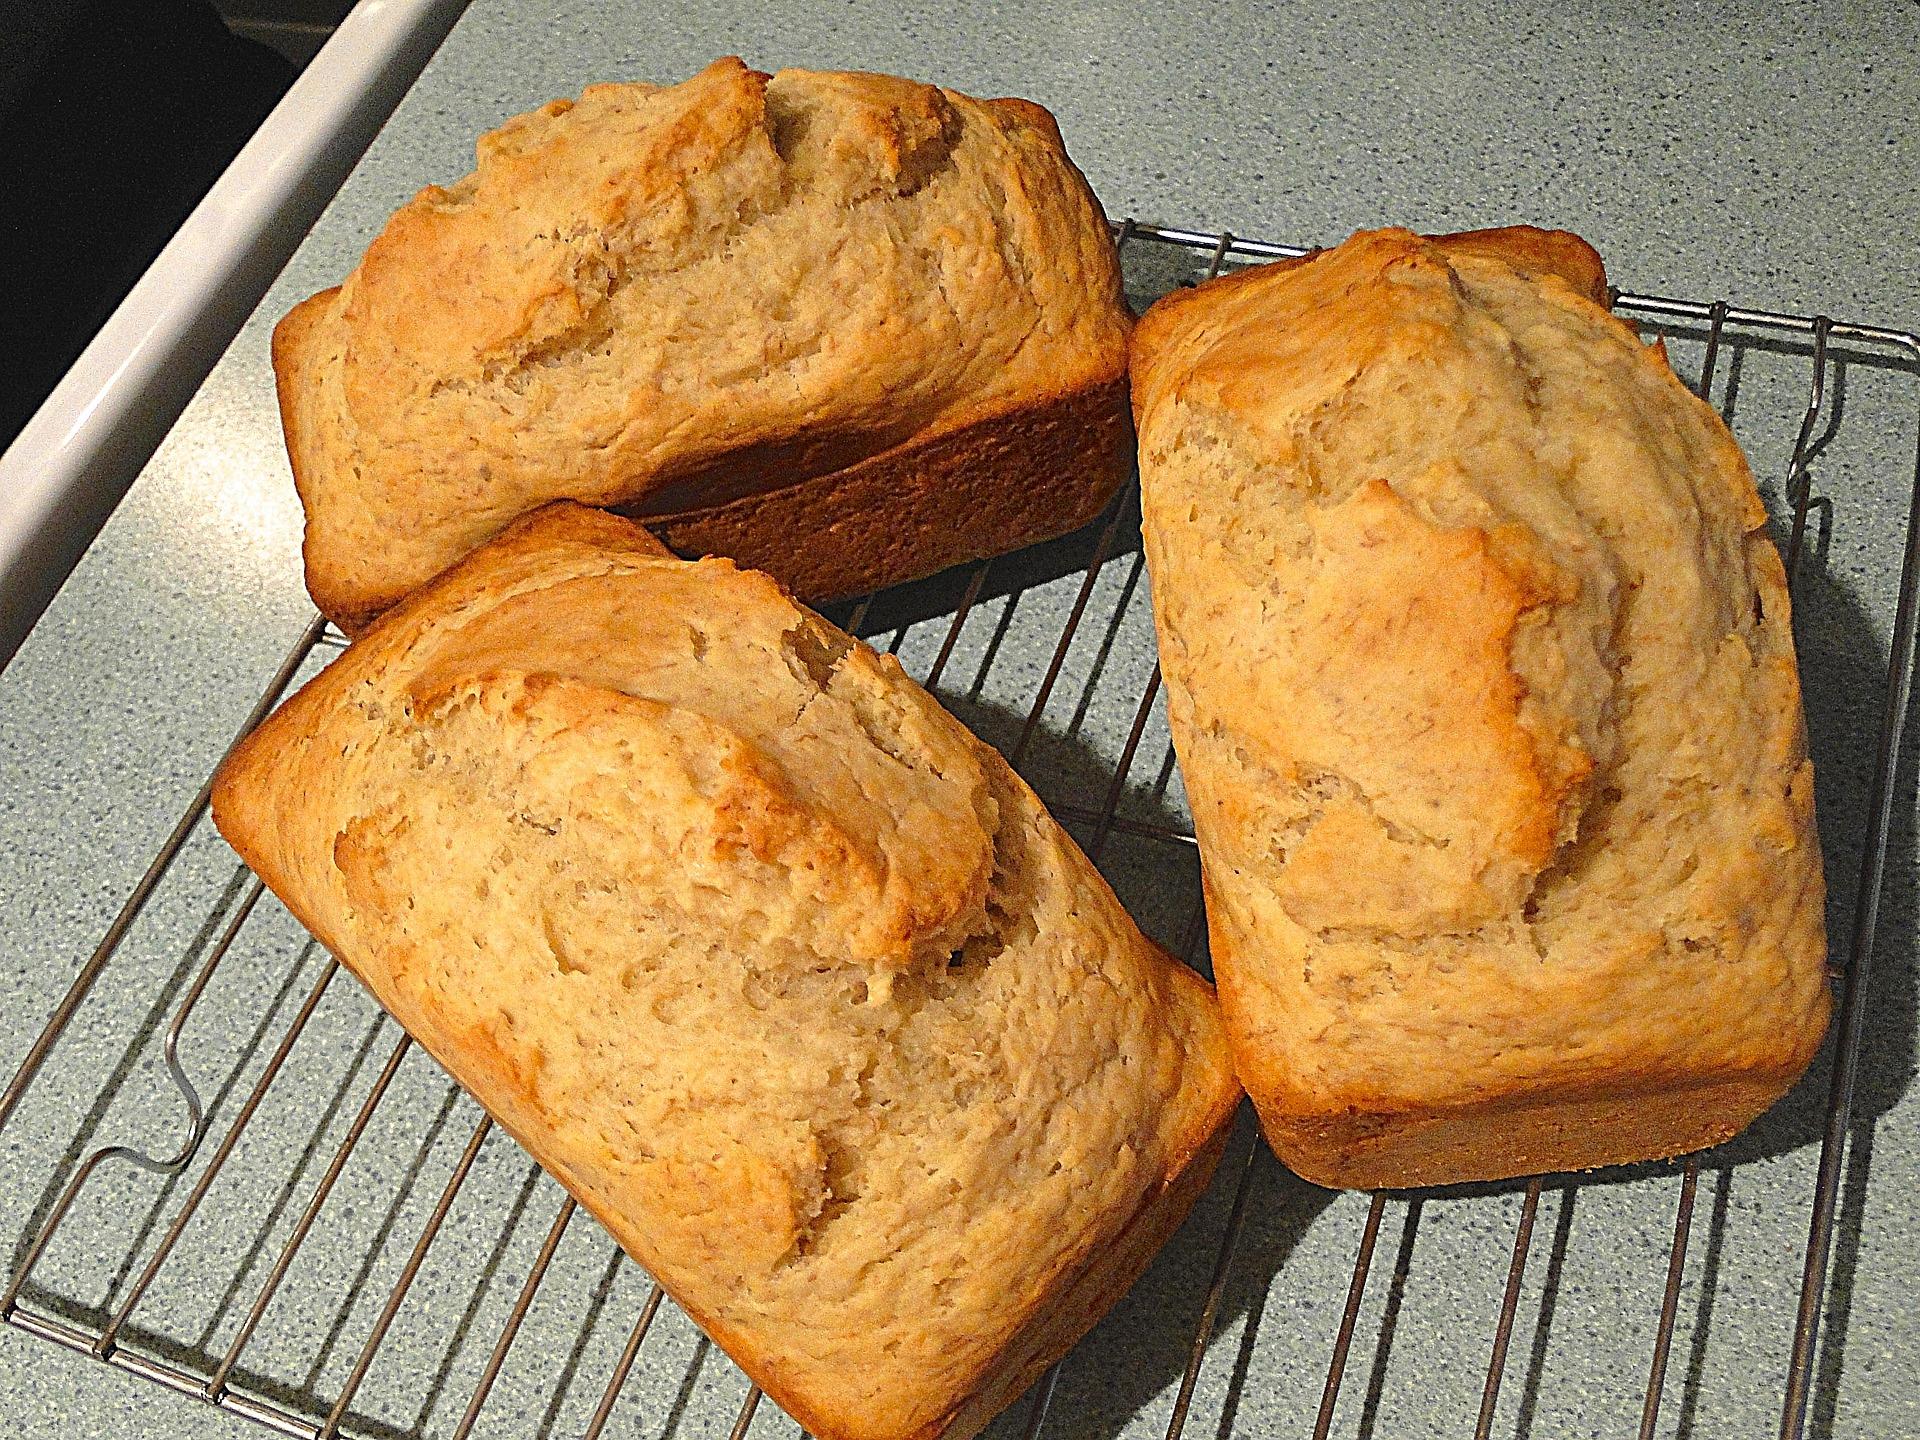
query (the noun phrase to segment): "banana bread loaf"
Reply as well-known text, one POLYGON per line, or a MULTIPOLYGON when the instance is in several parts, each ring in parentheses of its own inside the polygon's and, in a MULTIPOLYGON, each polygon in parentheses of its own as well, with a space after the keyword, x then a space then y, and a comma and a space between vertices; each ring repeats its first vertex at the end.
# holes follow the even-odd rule
POLYGON ((288 451, 306 514, 307 585, 322 611, 352 632, 526 511, 565 497, 638 515, 684 554, 722 553, 772 573, 806 599, 858 593, 1067 531, 1095 516, 1132 460, 1126 386, 1127 313, 1107 222, 1044 109, 1023 100, 982 100, 888 76, 787 70, 768 78, 726 58, 680 85, 608 84, 517 118, 478 141, 478 170, 449 188, 428 187, 395 215, 342 286, 304 301, 276 329, 273 353, 288 451))
POLYGON ((1207 1183, 1239 1093, 1210 987, 1141 936, 1093 867, 996 753, 976 740, 899 669, 727 560, 673 560, 631 521, 562 504, 527 518, 386 616, 246 741, 219 774, 212 805, 220 830, 289 907, 775 1399, 824 1440, 971 1435, 1069 1347, 1137 1276, 1207 1183))
POLYGON ((1163 299, 1139 324, 1133 361, 1146 543, 1171 720, 1201 844, 1214 962, 1238 1070, 1282 1159, 1310 1180, 1376 1188, 1494 1178, 1673 1155, 1731 1137, 1791 1086, 1819 1045, 1828 1014, 1821 872, 1785 579, 1748 466, 1719 416, 1607 310, 1598 257, 1574 237, 1521 229, 1431 240, 1386 229, 1300 262, 1260 267, 1163 299))

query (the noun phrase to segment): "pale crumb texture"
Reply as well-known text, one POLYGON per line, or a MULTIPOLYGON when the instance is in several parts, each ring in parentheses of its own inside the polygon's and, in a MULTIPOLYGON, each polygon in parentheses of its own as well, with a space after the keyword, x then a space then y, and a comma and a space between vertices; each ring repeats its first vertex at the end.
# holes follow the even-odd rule
POLYGON ((1099 875, 1013 772, 900 670, 731 562, 670 559, 630 522, 565 505, 530 518, 391 614, 256 732, 221 773, 213 806, 221 829, 279 896, 782 1404, 824 1437, 935 1436, 1011 1367, 1024 1376, 1076 1339, 1118 1292, 1068 1293, 1111 1249, 1131 1246, 1129 1280, 1179 1217, 1159 1214, 1189 1161, 1223 1129, 1239 1092, 1208 986, 1141 936, 1099 875))
POLYGON ((1171 717, 1201 841, 1216 971, 1240 1070, 1283 1157, 1313 1179, 1371 1186, 1464 1180, 1642 1159, 1724 1139, 1787 1088, 1814 1054, 1828 1018, 1822 879, 1784 575, 1748 465, 1719 417, 1603 306, 1598 261, 1572 237, 1522 230, 1435 241, 1390 229, 1361 235, 1305 263, 1267 267, 1172 297, 1141 321, 1134 362, 1146 540, 1171 717))
MULTIPOLYGON (((840 471, 906 447, 935 447, 934 468, 953 458, 952 436, 1004 424, 1002 443, 1029 443, 1020 421, 1071 411, 1097 501, 1119 481, 1128 318, 1107 223, 1045 110, 1022 100, 981 100, 891 76, 787 70, 770 77, 725 58, 680 85, 602 84, 514 119, 478 141, 476 171, 448 188, 429 186, 394 216, 343 285, 307 301, 283 321, 274 348, 289 449, 307 515, 308 583, 323 611, 355 629, 524 513, 560 497, 655 517, 712 507, 840 471)), ((908 489, 936 481, 906 464, 891 478, 908 489)), ((1054 505, 1069 526, 1085 507, 1054 505)))

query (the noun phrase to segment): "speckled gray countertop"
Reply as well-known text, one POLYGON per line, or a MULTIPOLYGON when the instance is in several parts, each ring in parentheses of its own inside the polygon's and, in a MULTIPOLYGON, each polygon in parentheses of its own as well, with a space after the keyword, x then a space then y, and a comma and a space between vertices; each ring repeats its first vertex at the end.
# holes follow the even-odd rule
MULTIPOLYGON (((1111 214, 1308 243, 1388 220, 1436 230, 1519 220, 1576 228, 1599 245, 1622 287, 1919 327, 1920 11, 1911 6, 1585 3, 1134 6, 1101 0, 980 12, 912 1, 683 6, 478 0, 392 119, 0 682, 0 1075, 11 1069, 309 614, 296 565, 298 517, 280 448, 265 349, 272 317, 343 274, 392 208, 424 183, 464 172, 474 134, 508 115, 601 78, 677 79, 727 51, 756 63, 875 68, 1047 103, 1111 214)), ((1910 772, 1897 789, 1892 864, 1814 1408, 1815 1431, 1856 1437, 1919 1434, 1920 1098, 1915 1097, 1914 789, 1910 772)), ((1842 355, 1839 419, 1813 467, 1833 512, 1803 571, 1798 619, 1838 939, 1847 935, 1920 397, 1920 375, 1842 355)), ((396 1038, 349 978, 328 983, 205 1201, 134 1313, 128 1343, 205 1373, 224 1351, 396 1038)), ((1824 1091, 1825 1063, 1777 1112, 1705 1164, 1659 1431, 1710 1440, 1775 1432, 1824 1091)), ((1635 1433, 1679 1185, 1674 1167, 1652 1167, 1543 1198, 1494 1434, 1550 1438, 1635 1433)), ((185 1125, 155 1038, 212 937, 205 918, 234 878, 232 856, 202 827, 0 1141, 0 1229, 11 1274, 23 1232, 90 1148, 122 1140, 168 1149, 185 1125)), ((339 1388, 477 1118, 426 1060, 406 1057, 236 1372, 245 1387, 320 1414, 339 1388)), ((1471 1433, 1520 1203, 1508 1189, 1388 1205, 1334 1433, 1397 1437, 1471 1433)), ((34 1305, 96 1320, 128 1292, 127 1255, 150 1253, 326 966, 270 900, 245 926, 183 1030, 184 1063, 214 1108, 212 1136, 183 1183, 103 1168, 34 1274, 34 1305)), ((1262 1153, 1217 1335, 1195 1391, 1189 1435, 1310 1433, 1366 1205, 1291 1181, 1262 1153)), ((488 1137, 353 1408, 373 1433, 446 1435, 454 1429, 560 1197, 498 1135, 488 1137)), ((475 1433, 578 1434, 644 1301, 646 1283, 588 1220, 568 1228, 475 1433)), ((1048 1437, 1161 1434, 1242 1153, 1238 1140, 1217 1186, 1147 1279, 1063 1368, 1048 1437)), ((1096 806, 1152 661, 1144 598, 1127 545, 1104 569, 1029 769, 1050 800, 1096 806)), ((0 1331, 0 1428, 19 1437, 246 1434, 237 1419, 7 1329, 0 1331)), ((1038 572, 1014 595, 997 569, 948 663, 941 694, 991 739, 1009 741, 1079 582, 1038 572)), ((726 1435, 746 1385, 669 1307, 645 1342, 608 1434, 726 1435)), ((1776 497, 1808 381, 1806 355, 1791 345, 1738 346, 1723 357, 1716 391, 1776 497)), ((1123 834, 1102 860, 1148 928, 1172 938, 1188 923, 1192 859, 1123 834)), ((1178 818, 1157 717, 1143 740, 1125 813, 1178 818)), ((945 625, 878 618, 879 636, 924 672, 945 625)), ((1129 264, 1143 294, 1172 281, 1171 262, 1142 251, 1129 264)), ((768 1406, 753 1433, 793 1434, 768 1406)), ((1699 346, 1677 337, 1675 363, 1698 367, 1699 346)))

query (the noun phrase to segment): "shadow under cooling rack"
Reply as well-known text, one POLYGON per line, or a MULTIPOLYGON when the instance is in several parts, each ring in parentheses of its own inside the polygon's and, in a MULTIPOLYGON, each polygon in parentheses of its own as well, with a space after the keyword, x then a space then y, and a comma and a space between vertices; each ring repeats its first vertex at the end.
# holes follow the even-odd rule
MULTIPOLYGON (((1435 1192, 1335 1197, 1279 1168, 1244 1117, 1213 1189, 1147 1276, 1100 1327, 995 1426, 1001 1437, 1397 1433, 1717 1435, 1763 1411, 1790 1437, 1827 1428, 1840 1368, 1874 1122, 1902 1097, 1914 1041, 1912 975, 1869 973, 1876 938, 1910 944, 1914 916, 1903 890, 1882 916, 1886 869, 1912 873, 1911 776, 1900 767, 1914 637, 1916 436, 1920 343, 1896 330, 1623 293, 1615 302, 1726 413, 1756 461, 1790 567, 1833 903, 1841 1008, 1828 1052, 1793 1097, 1728 1146, 1677 1163, 1435 1192), (1861 607, 1859 585, 1898 573, 1891 635, 1861 607)), ((0 1129, 39 1163, 0 1309, 13 1326, 297 1437, 602 1433, 793 1429, 636 1266, 377 1010, 203 825, 201 789, 0 1097, 0 1129)), ((1198 867, 1166 728, 1132 488, 1094 525, 1066 538, 837 607, 830 617, 890 652, 1023 773, 1090 852, 1148 932, 1205 968, 1198 867)), ((1117 231, 1135 303, 1224 268, 1302 250, 1127 222, 1117 231)), ((292 649, 241 732, 344 642, 316 620, 292 649)))

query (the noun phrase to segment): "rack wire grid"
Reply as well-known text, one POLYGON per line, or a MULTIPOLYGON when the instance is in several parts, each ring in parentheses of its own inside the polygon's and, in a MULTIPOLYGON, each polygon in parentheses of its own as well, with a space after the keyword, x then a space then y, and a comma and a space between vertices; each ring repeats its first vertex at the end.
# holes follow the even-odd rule
MULTIPOLYGON (((1919 469, 1899 487, 1904 524, 1849 539, 1839 440, 1850 378, 1875 409, 1867 466, 1883 481, 1915 404, 1920 338, 1891 328, 1621 293, 1614 303, 1747 432, 1792 574, 1823 808, 1848 822, 1826 832, 1839 1003, 1830 1047, 1800 1090, 1745 1137, 1684 1161, 1454 1190, 1335 1197, 1286 1175, 1243 1115, 1218 1179, 1186 1228, 1118 1311, 996 1424, 1004 1436, 1284 1433, 1562 1433, 1723 1435, 1714 1397, 1774 1416, 1787 1440, 1830 1423, 1836 1345, 1820 1346, 1840 1202, 1858 1203, 1847 1160, 1913 662, 1919 469), (1835 560, 1888 575, 1899 573, 1893 633, 1881 637, 1840 599, 1835 560), (1523 1307, 1533 1328, 1523 1381, 1507 1384, 1523 1307), (1735 1176, 1761 1169, 1765 1204, 1731 1204, 1735 1176), (1837 760, 1833 735, 1873 733, 1878 742, 1837 760), (1554 1228, 1545 1271, 1532 1262, 1545 1224, 1554 1228), (1573 1245, 1575 1201, 1593 1237, 1573 1245), (1615 1266, 1580 1277, 1587 1253, 1615 1266), (1742 1225, 1760 1237, 1736 1255, 1742 1225)), ((617 1416, 650 1434, 791 1430, 645 1275, 350 983, 203 824, 211 781, 196 794, 0 1096, 16 1153, 45 1150, 44 1188, 15 1244, 0 1311, 10 1325, 295 1437, 601 1433, 617 1416), (89 1000, 108 978, 149 998, 132 1026, 89 1025, 89 1000), (38 1119, 17 1125, 30 1086, 38 1119)), ((1204 966, 1197 862, 1163 716, 1132 488, 1078 535, 838 607, 833 618, 890 652, 1025 773, 1107 873, 1144 927, 1204 966)), ((1135 302, 1232 265, 1304 253, 1300 248, 1128 222, 1116 227, 1135 302)), ((271 678, 241 733, 345 641, 316 618, 271 678)))

